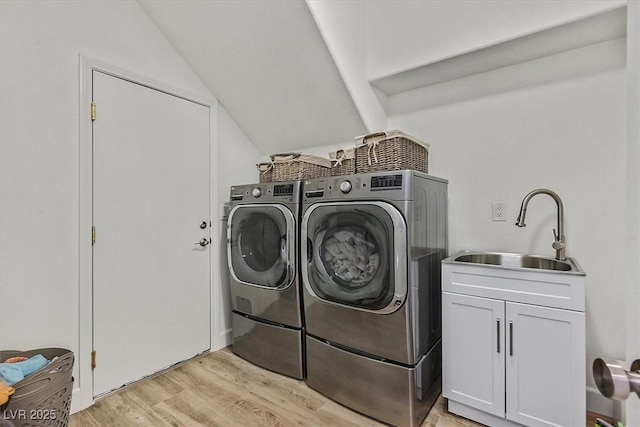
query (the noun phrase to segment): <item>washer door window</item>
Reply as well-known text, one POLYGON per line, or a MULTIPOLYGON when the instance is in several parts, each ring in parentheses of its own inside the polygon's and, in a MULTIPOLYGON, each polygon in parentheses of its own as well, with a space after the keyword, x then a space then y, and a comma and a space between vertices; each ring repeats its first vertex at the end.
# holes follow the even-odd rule
POLYGON ((397 310, 402 304, 406 296, 407 265, 406 234, 406 225, 399 211, 389 204, 382 202, 343 202, 312 205, 305 213, 302 224, 303 241, 307 241, 307 252, 302 254, 304 284, 308 292, 324 301, 368 311, 387 313, 397 310))
POLYGON ((294 276, 295 228, 293 215, 286 207, 279 205, 241 205, 235 207, 229 214, 227 234, 228 242, 228 260, 230 272, 237 281, 256 286, 278 289, 283 289, 291 284, 294 276))

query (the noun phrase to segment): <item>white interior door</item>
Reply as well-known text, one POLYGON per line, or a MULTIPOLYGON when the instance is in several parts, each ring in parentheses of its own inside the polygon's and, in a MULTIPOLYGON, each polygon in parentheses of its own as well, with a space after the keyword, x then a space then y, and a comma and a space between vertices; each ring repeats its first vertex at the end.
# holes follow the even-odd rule
POLYGON ((96 236, 93 252, 93 341, 97 364, 94 370, 94 396, 102 394, 210 349, 210 269, 209 156, 209 107, 113 76, 93 70, 93 101, 96 105, 96 119, 93 123, 93 220, 96 236))

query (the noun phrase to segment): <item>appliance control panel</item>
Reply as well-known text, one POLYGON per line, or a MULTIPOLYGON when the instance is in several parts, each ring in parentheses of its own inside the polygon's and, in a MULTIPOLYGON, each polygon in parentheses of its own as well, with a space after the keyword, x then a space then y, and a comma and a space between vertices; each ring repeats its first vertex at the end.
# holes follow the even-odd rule
POLYGON ((299 201, 301 182, 285 182, 265 183, 231 186, 230 197, 231 202, 257 202, 266 203, 271 201, 276 202, 288 202, 299 201))
POLYGON ((391 171, 386 173, 372 174, 361 174, 319 178, 304 181, 303 200, 308 203, 314 202, 320 199, 343 199, 364 198, 377 197, 372 192, 385 192, 385 198, 390 197, 394 199, 403 197, 403 193, 406 185, 406 173, 399 173, 391 171))
POLYGON ((403 181, 403 175, 399 174, 395 175, 371 176, 371 189, 386 189, 401 188, 403 181))
POLYGON ((293 195, 294 191, 294 186, 291 182, 290 184, 275 184, 273 187, 273 194, 276 196, 288 196, 293 195))

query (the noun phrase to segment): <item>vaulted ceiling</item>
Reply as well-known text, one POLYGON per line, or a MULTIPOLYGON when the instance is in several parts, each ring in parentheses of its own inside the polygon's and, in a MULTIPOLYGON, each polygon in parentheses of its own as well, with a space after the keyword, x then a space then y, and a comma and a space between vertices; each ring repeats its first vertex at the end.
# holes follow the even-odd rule
POLYGON ((307 6, 304 1, 173 1, 139 0, 141 6, 256 146, 262 153, 282 152, 288 149, 346 142, 365 132, 365 126, 307 6))
POLYGON ((143 9, 261 152, 267 154, 323 145, 342 145, 367 132, 381 130, 393 116, 483 96, 596 72, 623 64, 626 29, 626 0, 584 2, 558 1, 551 5, 547 2, 478 1, 470 3, 460 0, 403 2, 348 0, 138 0, 143 9), (452 20, 464 26, 464 31, 449 28, 452 20), (380 31, 388 22, 395 25, 393 31, 380 31))

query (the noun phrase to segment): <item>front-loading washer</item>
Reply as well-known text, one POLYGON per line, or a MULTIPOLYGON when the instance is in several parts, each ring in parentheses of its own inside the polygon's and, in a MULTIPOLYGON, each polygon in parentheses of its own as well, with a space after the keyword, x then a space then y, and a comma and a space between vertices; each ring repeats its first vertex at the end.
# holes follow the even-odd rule
POLYGON ((440 391, 441 353, 441 324, 440 263, 447 255, 447 181, 415 171, 404 170, 305 180, 304 184, 301 229, 301 243, 307 248, 301 252, 308 385, 337 401, 369 416, 394 425, 420 425, 440 391))
POLYGON ((227 253, 232 311, 233 352, 259 366, 299 379, 304 378, 303 323, 299 281, 299 223, 301 188, 301 181, 232 185, 230 192, 230 209, 227 228, 227 253))

